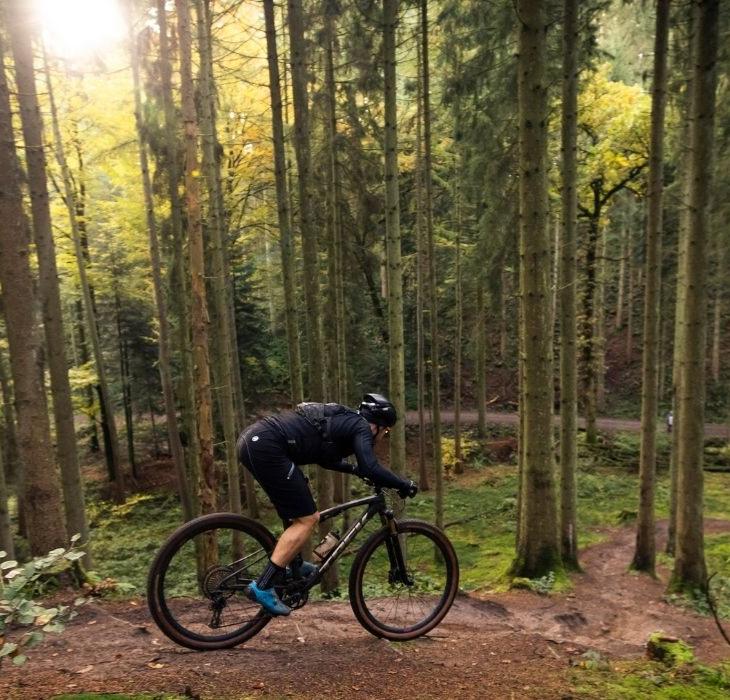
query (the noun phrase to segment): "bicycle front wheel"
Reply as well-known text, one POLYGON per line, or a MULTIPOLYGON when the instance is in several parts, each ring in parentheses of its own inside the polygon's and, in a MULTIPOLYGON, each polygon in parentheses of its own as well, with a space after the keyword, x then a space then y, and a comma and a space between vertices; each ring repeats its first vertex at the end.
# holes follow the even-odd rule
POLYGON ((416 520, 407 520, 396 523, 398 535, 394 538, 387 527, 374 533, 364 544, 355 557, 350 574, 349 585, 350 602, 357 619, 367 630, 376 636, 398 641, 410 640, 425 634, 438 625, 449 611, 458 590, 459 569, 456 555, 452 545, 444 533, 429 523, 416 520), (406 574, 399 570, 397 547, 399 546, 406 574))
POLYGON ((178 528, 162 547, 152 564, 148 579, 148 606, 153 618, 162 631, 177 644, 196 650, 211 650, 232 647, 257 634, 272 619, 246 597, 246 588, 264 569, 275 544, 274 536, 263 526, 243 516, 229 513, 218 513, 199 517, 178 528))

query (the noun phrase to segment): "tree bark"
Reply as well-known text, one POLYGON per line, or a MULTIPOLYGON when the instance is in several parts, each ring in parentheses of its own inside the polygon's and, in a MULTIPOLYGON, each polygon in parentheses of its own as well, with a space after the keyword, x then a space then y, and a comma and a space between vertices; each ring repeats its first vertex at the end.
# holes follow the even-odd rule
POLYGON ((5 554, 4 559, 15 559, 15 551, 13 535, 8 504, 8 493, 3 457, 2 443, 0 443, 0 548, 5 554))
MULTIPOLYGON (((198 85, 203 151, 203 166, 208 194, 208 227, 212 257, 211 274, 214 308, 216 323, 212 331, 217 338, 219 378, 219 401, 225 446, 228 483, 228 504, 231 512, 241 513, 241 499, 238 461, 236 447, 237 436, 233 390, 233 372, 231 352, 233 331, 228 310, 223 248, 225 220, 222 206, 220 174, 215 153, 217 145, 214 103, 214 88, 212 72, 212 49, 210 39, 210 21, 208 0, 196 0, 198 46, 200 55, 200 77, 198 85)), ((247 488, 247 495, 255 498, 255 489, 247 488)))
POLYGON ((547 19, 544 3, 534 0, 519 0, 517 6, 519 28, 518 89, 520 149, 520 292, 524 333, 523 353, 525 369, 523 393, 524 404, 519 407, 524 418, 521 510, 524 522, 512 571, 516 575, 532 578, 544 575, 561 567, 552 443, 552 344, 550 278, 550 241, 547 215, 547 85, 545 77, 547 19))
MULTIPOLYGON (((44 390, 38 370, 38 355, 40 344, 37 325, 37 305, 30 263, 30 246, 28 222, 23 211, 21 187, 21 173, 15 148, 8 87, 4 69, 0 60, 0 163, 0 219, 3 223, 0 233, 0 282, 6 302, 4 308, 18 425, 18 445, 24 473, 22 495, 31 555, 41 555, 66 543, 66 534, 59 476, 54 457, 44 390)), ((25 26, 11 23, 11 35, 25 31, 25 26)), ((0 59, 5 54, 0 43, 0 59)))
MULTIPOLYGON (((420 7, 421 22, 420 27, 421 35, 422 69, 423 130, 424 166, 423 170, 425 203, 424 209, 425 215, 428 267, 428 290, 430 350, 432 457, 432 468, 435 479, 435 521, 438 527, 443 527, 444 493, 441 436, 440 399, 440 350, 436 270, 433 219, 431 110, 430 101, 430 85, 428 0, 421 0, 420 7)), ((395 80, 395 46, 392 50, 393 75, 391 79, 395 80)), ((395 85, 393 85, 393 99, 395 102, 395 85)), ((393 104, 393 119, 395 119, 395 104, 393 104)))
MULTIPOLYGON (((17 484, 21 469, 16 428, 16 414, 11 389, 6 370, 4 357, 0 353, 0 393, 2 397, 2 405, 3 425, 0 434, 2 454, 8 480, 17 484)), ((0 313, 3 307, 0 303, 0 313)))
POLYGON ((561 519, 560 524, 562 562, 571 569, 579 569, 577 535, 576 475, 577 467, 577 307, 576 297, 577 169, 577 113, 578 73, 577 56, 580 37, 578 27, 578 0, 564 0, 562 108, 562 238, 560 250, 559 286, 560 318, 560 416, 561 519))
MULTIPOLYGON (((12 2, 8 4, 12 45, 26 158, 31 205, 32 226, 38 260, 40 296, 53 403, 56 432, 56 451, 60 468, 68 535, 81 534, 83 544, 88 540, 88 525, 86 519, 83 488, 77 454, 73 407, 69 380, 59 283, 46 177, 46 161, 43 138, 43 126, 36 88, 31 33, 35 28, 26 3, 12 2)), ((91 559, 88 553, 84 564, 91 565, 91 559)))
MULTIPOLYGON (((180 51, 180 81, 182 118, 184 127, 185 165, 184 177, 188 235, 192 324, 193 368, 195 399, 195 416, 199 470, 198 493, 200 512, 204 514, 215 512, 218 508, 217 500, 218 482, 213 452, 212 402, 210 380, 209 341, 209 323, 205 282, 205 267, 203 237, 200 203, 200 168, 197 147, 199 132, 195 105, 191 63, 191 36, 189 6, 186 0, 176 0, 179 45, 180 51)), ((214 562, 214 543, 208 540, 203 547, 205 564, 214 562)))
MULTIPOLYGON (((181 398, 184 429, 187 436, 186 454, 189 483, 197 483, 200 476, 200 465, 198 459, 197 432, 195 410, 195 387, 191 347, 192 332, 189 306, 190 292, 187 282, 182 210, 182 203, 179 191, 181 176, 181 166, 178 154, 178 122, 175 111, 172 89, 170 51, 167 33, 167 18, 164 0, 157 0, 157 20, 159 28, 160 54, 160 78, 164 117, 164 135, 168 166, 168 185, 171 213, 173 254, 171 264, 172 305, 178 319, 177 338, 181 370, 179 394, 181 398)), ((197 492, 191 489, 191 503, 194 515, 200 513, 197 501, 197 492)))
POLYGON ((681 366, 681 357, 680 348, 683 342, 686 281, 686 261, 690 221, 688 204, 690 195, 691 169, 686 165, 690 160, 691 110, 694 78, 693 73, 693 53, 695 49, 694 30, 694 6, 688 6, 687 13, 688 38, 686 46, 684 71, 686 75, 686 83, 683 102, 682 139, 682 161, 686 166, 680 170, 680 200, 674 326, 672 369, 672 399, 673 421, 672 442, 670 460, 670 482, 668 531, 666 553, 673 556, 675 552, 677 515, 677 492, 678 478, 677 459, 679 448, 679 432, 678 427, 681 422, 681 407, 679 399, 679 390, 681 366))
MULTIPOLYGON (((288 16, 294 108, 295 134, 294 138, 297 164, 299 197, 299 214, 302 242, 304 285, 306 308, 307 345, 308 369, 308 398, 313 401, 324 401, 324 382, 320 325, 319 281, 317 237, 312 210, 311 181, 311 161, 309 127, 309 110, 307 88, 307 62, 301 0, 288 0, 289 11, 288 16)), ((327 507, 320 503, 320 507, 327 507)))
POLYGON ((718 0, 700 0, 695 7, 695 42, 690 144, 689 238, 686 253, 686 288, 683 304, 684 331, 680 348, 680 364, 679 399, 681 420, 679 424, 677 467, 678 471, 676 553, 670 589, 690 591, 706 589, 707 573, 704 554, 703 515, 703 448, 706 340, 707 322, 706 314, 707 296, 706 285, 710 194, 712 190, 712 178, 719 4, 718 0))
POLYGON ((463 288, 461 255, 462 203, 461 168, 461 156, 457 154, 457 171, 454 175, 456 184, 455 204, 456 208, 455 273, 455 311, 456 321, 454 371, 454 433, 455 447, 454 470, 456 474, 462 474, 464 470, 462 454, 461 421, 461 390, 463 326, 463 288))
POLYGON ((487 435, 486 407, 486 324, 485 320, 486 314, 484 275, 480 273, 476 283, 476 320, 475 324, 476 340, 476 387, 477 395, 476 399, 478 415, 477 434, 481 439, 487 435))
POLYGON ((429 474, 426 461, 426 374, 424 300, 427 277, 425 247, 424 182, 423 141, 422 127, 423 115, 422 82, 420 78, 422 71, 422 45, 420 40, 417 44, 417 70, 419 78, 417 79, 416 154, 415 189, 416 219, 416 323, 417 345, 417 402, 419 425, 418 440, 419 486, 422 491, 430 491, 429 474))
POLYGON ((640 463, 640 492, 636 544, 632 568, 654 575, 656 554, 654 505, 656 458, 656 439, 658 404, 658 376, 660 320, 662 212, 663 186, 663 146, 666 99, 666 71, 670 0, 658 0, 657 7, 654 53, 654 72, 652 96, 651 133, 646 241, 646 266, 644 299, 642 394, 640 463))
POLYGON ((270 97, 272 110, 272 125, 277 206, 283 282, 287 344, 289 361, 290 391, 292 404, 295 405, 303 401, 303 386, 298 324, 299 311, 297 307, 295 258, 290 216, 290 199, 286 171, 286 152, 282 111, 282 102, 276 36, 275 13, 273 0, 264 0, 270 97))
POLYGON ((114 290, 118 348, 120 364, 120 376, 122 387, 122 398, 125 421, 127 444, 127 453, 133 479, 138 480, 137 464, 134 447, 134 431, 133 412, 128 347, 121 320, 121 302, 118 289, 114 290))
POLYGON ((627 248, 627 234, 628 228, 624 220, 621 228, 620 251, 620 256, 618 274, 617 299, 614 326, 614 330, 619 331, 623 324, 625 287, 627 248))

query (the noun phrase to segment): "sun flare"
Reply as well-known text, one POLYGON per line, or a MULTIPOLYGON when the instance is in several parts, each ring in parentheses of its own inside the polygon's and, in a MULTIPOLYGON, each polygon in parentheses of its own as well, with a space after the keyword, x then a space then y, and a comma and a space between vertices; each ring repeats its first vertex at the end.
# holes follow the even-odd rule
POLYGON ((56 55, 71 59, 83 59, 106 52, 119 44, 126 35, 126 26, 119 0, 34 0, 35 6, 49 51, 56 55))

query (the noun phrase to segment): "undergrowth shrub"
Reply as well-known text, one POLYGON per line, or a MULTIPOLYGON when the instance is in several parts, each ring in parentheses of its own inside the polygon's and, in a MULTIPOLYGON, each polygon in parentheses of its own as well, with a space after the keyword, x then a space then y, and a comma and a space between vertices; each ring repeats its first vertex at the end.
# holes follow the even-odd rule
MULTIPOLYGON (((57 575, 69 569, 73 563, 83 557, 85 553, 75 549, 75 544, 81 537, 77 534, 72 537, 71 547, 54 549, 45 556, 33 558, 22 566, 13 560, 3 561, 0 566, 0 665, 5 657, 10 658, 15 665, 22 665, 27 659, 25 651, 40 643, 46 633, 62 633, 66 623, 76 615, 73 608, 84 603, 84 598, 77 598, 73 606, 46 606, 36 600, 49 592, 49 587, 57 582, 57 575), (17 627, 29 629, 12 642, 6 640, 7 631, 17 627)), ((6 556, 6 552, 0 552, 0 560, 6 556)))

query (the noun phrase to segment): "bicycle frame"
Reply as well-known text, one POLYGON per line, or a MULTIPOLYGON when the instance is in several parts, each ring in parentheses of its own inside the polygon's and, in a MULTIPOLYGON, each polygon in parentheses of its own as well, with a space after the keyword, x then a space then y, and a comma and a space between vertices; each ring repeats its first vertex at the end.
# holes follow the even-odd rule
MULTIPOLYGON (((305 590, 309 590, 320 582, 324 574, 342 554, 368 522, 377 515, 380 515, 382 523, 389 526, 393 536, 397 535, 393 511, 387 507, 384 494, 379 488, 374 495, 358 499, 329 508, 320 512, 320 522, 326 521, 348 510, 361 506, 368 506, 360 517, 356 519, 334 548, 329 552, 319 567, 318 571, 305 580, 304 585, 305 590)), ((389 540, 388 549, 391 560, 391 565, 395 565, 396 569, 401 575, 406 584, 405 565, 401 548, 393 545, 393 540, 389 540)))

